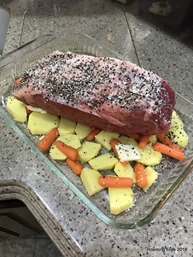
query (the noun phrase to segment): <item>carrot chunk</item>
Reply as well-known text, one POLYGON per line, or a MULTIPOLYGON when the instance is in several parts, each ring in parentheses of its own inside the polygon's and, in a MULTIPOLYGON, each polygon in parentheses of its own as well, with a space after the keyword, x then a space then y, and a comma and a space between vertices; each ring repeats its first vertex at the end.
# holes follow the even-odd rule
POLYGON ((110 144, 117 158, 118 158, 118 154, 116 149, 116 145, 121 143, 120 142, 117 138, 113 138, 115 139, 111 139, 110 144))
POLYGON ((95 136, 102 130, 100 129, 96 128, 94 129, 87 135, 86 139, 89 141, 90 141, 94 140, 95 136))
POLYGON ((66 162, 73 172, 78 175, 81 174, 83 168, 81 163, 78 161, 72 161, 72 160, 68 158, 67 157, 66 162))
POLYGON ((158 134, 157 136, 160 142, 168 146, 169 147, 181 152, 183 152, 183 149, 178 145, 172 142, 172 140, 165 134, 158 134))
POLYGON ((169 156, 175 159, 182 161, 185 159, 185 154, 182 152, 176 150, 161 143, 157 142, 153 145, 153 149, 169 156))
POLYGON ((136 182, 138 186, 143 188, 144 187, 147 185, 147 178, 144 165, 140 163, 136 163, 134 167, 134 171, 136 179, 136 182))
POLYGON ((16 85, 17 85, 21 82, 22 78, 21 76, 21 78, 17 78, 15 81, 16 85))
POLYGON ((58 140, 55 144, 57 148, 71 160, 73 161, 77 161, 78 159, 78 153, 77 149, 73 148, 74 147, 69 146, 62 142, 58 140))
POLYGON ((133 183, 133 182, 132 178, 124 177, 108 176, 100 176, 98 180, 100 185, 104 187, 115 187, 119 188, 124 187, 131 187, 133 183))
POLYGON ((26 111, 28 115, 32 113, 32 111, 26 107, 26 111))
POLYGON ((50 147, 56 138, 58 137, 59 133, 58 128, 54 128, 50 131, 41 139, 40 140, 37 145, 37 147, 43 152, 47 152, 45 151, 49 150, 50 147))
POLYGON ((149 140, 149 136, 142 136, 139 140, 139 147, 142 149, 144 149, 147 144, 148 144, 149 140))
POLYGON ((129 133, 126 135, 138 141, 140 138, 140 136, 136 134, 132 133, 129 133))
POLYGON ((121 161, 119 162, 123 165, 121 166, 127 167, 129 163, 129 161, 121 161))

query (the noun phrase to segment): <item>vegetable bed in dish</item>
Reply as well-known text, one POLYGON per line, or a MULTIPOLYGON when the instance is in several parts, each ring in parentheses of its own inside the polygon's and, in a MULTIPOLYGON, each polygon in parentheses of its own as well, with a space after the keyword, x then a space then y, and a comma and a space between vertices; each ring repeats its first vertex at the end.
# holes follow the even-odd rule
POLYGON ((188 144, 188 136, 184 129, 184 124, 177 113, 173 110, 171 123, 169 131, 165 133, 148 136, 140 136, 136 134, 126 135, 91 127, 91 126, 62 117, 48 113, 42 109, 29 106, 18 100, 13 96, 9 96, 6 102, 6 106, 9 112, 13 117, 15 121, 24 122, 32 135, 40 136, 37 146, 40 151, 48 155, 52 160, 59 161, 64 161, 77 176, 79 175, 88 195, 92 196, 107 188, 109 203, 109 210, 111 214, 117 215, 134 207, 135 203, 135 196, 134 192, 137 186, 146 192, 156 181, 158 177, 158 173, 155 167, 162 162, 163 154, 179 161, 184 161, 185 158, 184 149, 188 144))
MULTIPOLYGON (((193 105, 177 95, 177 102, 176 109, 183 121, 185 129, 190 138, 190 142, 185 152, 185 161, 174 160, 164 155, 160 164, 156 165, 156 169, 159 175, 156 182, 146 193, 140 188, 134 187, 135 204, 131 210, 122 212, 118 215, 111 215, 109 209, 109 202, 107 190, 103 190, 91 197, 89 197, 85 189, 77 175, 72 173, 61 161, 52 161, 49 155, 45 157, 37 148, 35 145, 38 141, 39 137, 31 135, 27 129, 26 124, 22 124, 14 121, 5 110, 1 109, 1 114, 7 121, 17 131, 19 130, 23 136, 23 139, 30 144, 34 151, 37 151, 41 157, 65 183, 69 184, 71 188, 95 213, 99 217, 105 222, 114 226, 124 228, 133 228, 144 224, 151 219, 163 204, 166 199, 176 188, 187 174, 192 166, 192 143, 192 122, 191 124, 192 117, 190 111, 193 105)), ((38 40, 29 45, 31 50, 29 51, 25 48, 21 50, 25 52, 20 61, 16 60, 13 64, 8 64, 3 67, 2 77, 6 74, 3 80, 10 87, 13 85, 14 79, 22 75, 25 70, 32 65, 33 62, 55 50, 71 51, 96 55, 117 57, 117 55, 88 37, 78 34, 67 35, 63 38, 52 37, 44 38, 45 42, 39 45, 38 40), (7 70, 10 72, 8 76, 7 70)), ((6 94, 5 99, 11 95, 11 87, 6 94)))

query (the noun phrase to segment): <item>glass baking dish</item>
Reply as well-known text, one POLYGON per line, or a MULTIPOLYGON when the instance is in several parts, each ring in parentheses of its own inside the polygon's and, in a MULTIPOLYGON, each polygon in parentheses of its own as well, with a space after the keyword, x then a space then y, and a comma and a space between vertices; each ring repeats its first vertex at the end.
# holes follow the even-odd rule
POLYGON ((68 185, 79 198, 104 222, 114 227, 128 229, 133 229, 143 225, 153 219, 159 210, 192 169, 193 163, 193 104, 177 94, 177 102, 176 109, 184 123, 185 129, 189 136, 189 144, 185 151, 186 159, 182 162, 174 160, 169 157, 164 157, 160 165, 155 168, 160 173, 156 182, 146 193, 136 187, 134 188, 135 198, 135 206, 131 209, 115 216, 110 214, 107 191, 104 190, 92 197, 88 196, 80 180, 73 172, 69 172, 67 166, 62 162, 57 162, 50 159, 49 156, 43 154, 37 149, 36 144, 39 137, 31 135, 27 129, 26 124, 21 123, 14 121, 5 108, 5 103, 7 96, 11 95, 15 79, 23 74, 25 70, 29 68, 32 64, 44 56, 47 55, 55 50, 59 50, 64 52, 68 51, 87 54, 97 56, 106 56, 124 59, 117 53, 109 49, 104 45, 88 36, 77 33, 68 33, 61 36, 47 35, 34 40, 0 59, 0 75, 1 87, 4 91, 0 108, 0 115, 17 134, 31 147, 34 152, 38 153, 40 157, 57 175, 64 183, 68 185))

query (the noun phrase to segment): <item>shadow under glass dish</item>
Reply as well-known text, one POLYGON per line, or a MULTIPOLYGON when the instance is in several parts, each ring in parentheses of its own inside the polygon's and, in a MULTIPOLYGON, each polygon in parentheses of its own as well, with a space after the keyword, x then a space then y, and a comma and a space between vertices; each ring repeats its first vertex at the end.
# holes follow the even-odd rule
POLYGON ((135 201, 135 206, 131 209, 115 216, 110 214, 108 196, 108 192, 104 190, 97 194, 91 197, 88 196, 79 178, 72 172, 68 171, 68 167, 62 163, 52 160, 49 156, 42 153, 37 149, 36 145, 38 138, 31 135, 27 129, 26 124, 15 122, 6 110, 5 105, 6 98, 11 95, 15 79, 20 76, 38 60, 56 50, 66 52, 68 51, 96 56, 106 56, 124 59, 124 58, 101 43, 85 35, 77 33, 67 33, 62 36, 49 35, 41 37, 31 42, 17 50, 9 54, 0 60, 0 77, 2 85, 6 92, 3 97, 2 105, 0 108, 0 117, 4 119, 7 123, 32 149, 36 153, 40 156, 41 160, 45 162, 62 181, 69 186, 74 193, 104 222, 116 228, 133 229, 143 225, 150 221, 156 214, 170 196, 184 179, 193 167, 193 132, 193 115, 191 111, 193 108, 193 104, 177 94, 177 101, 176 110, 180 115, 184 123, 185 129, 189 136, 189 144, 186 150, 186 160, 182 162, 174 160, 167 156, 163 157, 162 163, 155 168, 160 173, 156 182, 145 194, 140 188, 134 187, 135 201))

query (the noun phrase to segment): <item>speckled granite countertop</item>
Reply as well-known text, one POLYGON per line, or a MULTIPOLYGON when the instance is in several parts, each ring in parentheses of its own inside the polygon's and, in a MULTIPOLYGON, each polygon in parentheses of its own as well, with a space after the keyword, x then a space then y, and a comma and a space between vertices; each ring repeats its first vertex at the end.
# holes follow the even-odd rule
MULTIPOLYGON (((91 212, 87 206, 81 201, 74 194, 39 158, 13 131, 0 117, 0 199, 19 199, 25 203, 54 242, 65 256, 91 256, 96 257, 100 256, 111 257, 117 256, 124 257, 148 256, 152 257, 163 256, 193 256, 193 198, 192 194, 193 176, 192 172, 164 206, 152 222, 138 229, 129 231, 113 228, 105 224, 91 212)), ((130 6, 125 6, 108 0, 56 1, 42 1, 12 0, 4 4, 11 10, 11 18, 4 54, 9 52, 40 35, 53 32, 62 33, 63 29, 76 30, 88 34, 100 40, 105 41, 130 60, 155 71, 161 76, 166 77, 175 90, 192 101, 193 91, 193 77, 192 73, 193 61, 193 53, 191 49, 178 41, 149 24, 135 17, 137 2, 130 6)), ((5 89, 0 87, 0 95, 4 93, 5 89)))

